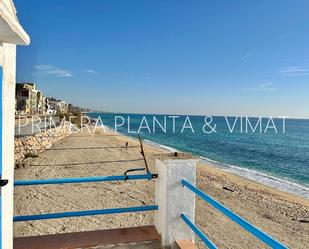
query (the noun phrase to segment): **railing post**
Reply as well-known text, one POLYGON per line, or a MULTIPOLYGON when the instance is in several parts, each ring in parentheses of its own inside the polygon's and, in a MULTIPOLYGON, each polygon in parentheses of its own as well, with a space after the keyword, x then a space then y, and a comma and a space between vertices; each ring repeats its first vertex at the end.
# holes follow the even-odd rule
POLYGON ((196 159, 189 155, 181 153, 173 153, 166 155, 158 156, 156 159, 156 167, 158 175, 158 179, 156 180, 155 191, 155 201, 159 208, 155 215, 155 225, 157 230, 161 235, 163 248, 176 248, 176 240, 187 240, 194 241, 194 234, 186 224, 181 219, 181 214, 184 213, 194 222, 195 208, 195 194, 191 191, 186 191, 181 184, 181 180, 185 179, 194 184, 196 183, 196 159))

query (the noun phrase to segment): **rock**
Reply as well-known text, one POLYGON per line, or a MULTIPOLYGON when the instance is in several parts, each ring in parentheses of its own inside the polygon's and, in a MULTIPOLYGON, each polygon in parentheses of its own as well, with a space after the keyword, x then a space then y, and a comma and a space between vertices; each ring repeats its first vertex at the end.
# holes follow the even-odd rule
MULTIPOLYGON (((35 154, 51 147, 56 142, 70 135, 70 129, 69 124, 66 125, 61 127, 50 129, 47 131, 43 131, 34 135, 25 137, 15 138, 14 143, 15 153, 14 151, 15 157, 15 167, 20 167, 20 163, 22 162, 25 157, 26 154, 35 154)), ((77 128, 76 126, 75 129, 77 128)))

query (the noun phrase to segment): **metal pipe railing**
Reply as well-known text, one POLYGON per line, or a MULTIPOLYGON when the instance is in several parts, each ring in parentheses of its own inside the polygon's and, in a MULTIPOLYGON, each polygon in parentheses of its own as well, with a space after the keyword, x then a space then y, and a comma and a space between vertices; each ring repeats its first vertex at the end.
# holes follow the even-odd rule
POLYGON ((131 175, 106 176, 91 177, 77 178, 67 178, 45 179, 23 180, 18 180, 14 182, 14 186, 22 186, 37 185, 58 184, 76 183, 97 182, 117 181, 134 180, 150 180, 154 178, 154 174, 148 173, 147 174, 131 175))
MULTIPOLYGON (((58 184, 66 184, 78 183, 97 182, 117 181, 138 180, 149 180, 153 179, 158 176, 149 172, 145 174, 133 175, 127 175, 127 171, 124 175, 110 176, 87 177, 81 178, 70 178, 48 179, 20 180, 14 182, 14 186, 28 186, 35 185, 58 184)), ((95 210, 76 211, 70 212, 52 213, 35 215, 15 216, 13 219, 14 222, 26 221, 39 220, 52 219, 72 217, 89 216, 96 215, 111 214, 133 212, 138 212, 145 211, 158 210, 158 206, 154 205, 150 206, 131 207, 123 208, 118 208, 95 210)), ((138 169, 131 169, 134 170, 140 170, 138 169)))
POLYGON ((197 188, 187 181, 183 179, 182 178, 181 183, 181 184, 189 189, 209 204, 221 212, 235 222, 241 226, 246 230, 268 245, 273 248, 280 249, 286 249, 288 248, 284 245, 275 240, 267 234, 262 231, 256 227, 227 208, 225 207, 221 204, 197 188))
POLYGON ((208 238, 191 220, 184 214, 181 214, 181 217, 184 221, 197 236, 209 247, 207 248, 213 249, 217 249, 217 248, 214 243, 210 240, 208 238))
MULTIPOLYGON (((139 180, 149 180, 157 178, 159 176, 156 174, 152 174, 149 170, 146 159, 144 153, 141 138, 139 137, 141 145, 142 154, 145 162, 145 168, 136 168, 127 170, 123 175, 109 176, 97 176, 93 177, 73 178, 44 179, 22 180, 18 180, 14 182, 14 187, 21 186, 45 185, 50 184, 69 184, 78 183, 99 182, 116 181, 139 180), (129 175, 128 173, 135 171, 140 171, 142 170, 146 170, 146 174, 141 174, 129 175)), ((143 206, 137 207, 117 208, 109 209, 93 210, 79 211, 56 213, 40 214, 36 215, 16 216, 13 219, 14 222, 36 220, 54 219, 61 218, 73 217, 86 216, 107 214, 111 214, 132 212, 147 211, 154 210, 158 210, 158 206, 143 206)))
POLYGON ((150 206, 142 206, 123 208, 117 208, 107 209, 97 210, 75 211, 71 212, 53 213, 34 215, 19 216, 15 216, 13 219, 14 222, 29 221, 38 220, 53 219, 64 218, 73 217, 88 216, 99 215, 112 214, 121 213, 136 212, 140 212, 158 210, 158 206, 154 205, 150 206))

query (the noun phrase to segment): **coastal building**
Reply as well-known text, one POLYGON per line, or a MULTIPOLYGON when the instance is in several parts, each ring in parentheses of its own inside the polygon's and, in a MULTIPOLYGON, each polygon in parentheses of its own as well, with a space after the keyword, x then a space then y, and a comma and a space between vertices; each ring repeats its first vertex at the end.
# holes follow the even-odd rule
POLYGON ((59 113, 66 113, 68 110, 68 106, 66 102, 62 100, 59 100, 58 105, 58 109, 59 113))
POLYGON ((31 91, 33 90, 34 86, 32 83, 17 83, 16 86, 15 94, 16 102, 16 112, 19 114, 30 114, 32 105, 31 102, 31 91))
POLYGON ((17 83, 16 86, 15 99, 16 97, 16 113, 19 114, 41 114, 43 113, 42 106, 43 97, 42 92, 36 89, 36 85, 33 83, 17 83))
POLYGON ((42 92, 38 90, 37 89, 37 94, 36 98, 37 102, 36 106, 37 110, 37 114, 45 114, 45 110, 44 97, 42 92))
POLYGON ((16 114, 25 115, 45 115, 43 114, 51 115, 55 115, 61 113, 67 113, 69 106, 65 101, 53 98, 49 98, 45 97, 41 91, 37 89, 35 83, 16 83, 15 106, 16 111, 15 112, 16 114))
POLYGON ((51 100, 50 98, 46 98, 46 106, 47 106, 46 110, 46 114, 49 115, 53 115, 57 114, 57 106, 55 102, 56 101, 51 100))
POLYGON ((29 45, 30 41, 29 37, 20 24, 16 15, 16 10, 12 0, 2 0, 0 3, 0 88, 2 92, 0 96, 1 100, 0 130, 1 134, 0 142, 1 144, 0 178, 1 176, 0 213, 0 248, 9 249, 13 248, 13 198, 14 166, 14 120, 15 98, 16 68, 16 45, 29 45))
POLYGON ((68 110, 68 106, 66 102, 62 100, 58 100, 53 98, 47 98, 47 109, 46 114, 54 115, 57 114, 62 113, 66 113, 68 110))
POLYGON ((42 113, 44 116, 47 112, 47 106, 48 108, 47 103, 47 97, 43 95, 42 100, 42 105, 41 110, 42 108, 42 113))

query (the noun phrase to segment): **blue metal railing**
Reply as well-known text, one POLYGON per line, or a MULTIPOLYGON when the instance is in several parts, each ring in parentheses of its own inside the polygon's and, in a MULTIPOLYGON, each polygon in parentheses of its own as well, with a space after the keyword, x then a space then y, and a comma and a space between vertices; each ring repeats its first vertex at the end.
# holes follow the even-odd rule
MULTIPOLYGON (((180 183, 200 197, 205 201, 221 212, 248 231, 273 248, 288 248, 272 238, 227 208, 207 195, 187 181, 183 179, 180 183)), ((96 210, 75 211, 71 212, 51 213, 34 215, 16 216, 13 219, 14 222, 51 219, 98 215, 134 212, 138 212, 158 210, 158 206, 154 205, 150 206, 140 206, 134 207, 116 208, 96 210)), ((53 179, 23 180, 14 182, 14 186, 27 186, 34 185, 57 184, 83 183, 92 182, 120 181, 133 180, 150 180, 155 178, 158 176, 147 172, 146 174, 107 176, 103 176, 79 178, 67 178, 53 179)), ((214 244, 185 214, 181 214, 181 218, 190 228, 209 248, 213 249, 217 248, 214 244)))
POLYGON ((147 211, 158 210, 158 206, 154 205, 152 206, 142 206, 123 208, 115 208, 109 209, 95 210, 77 211, 71 212, 53 213, 34 215, 19 216, 15 216, 13 219, 14 222, 26 221, 41 220, 49 219, 66 218, 71 217, 90 216, 97 215, 114 214, 119 213, 138 212, 147 211))
POLYGON ((149 173, 145 174, 135 175, 128 175, 108 176, 89 177, 79 178, 69 178, 49 179, 45 179, 25 180, 18 180, 14 182, 14 186, 19 186, 36 185, 57 184, 77 183, 96 182, 116 181, 135 180, 150 180, 153 178, 153 174, 149 173))
MULTIPOLYGON (((274 248, 283 249, 288 248, 284 245, 275 240, 271 237, 256 227, 227 208, 218 202, 207 195, 187 181, 183 179, 182 178, 181 184, 189 189, 209 204, 221 212, 228 217, 241 226, 246 230, 271 247, 274 248)), ((182 218, 189 226, 206 244, 207 245, 206 241, 210 241, 209 240, 186 216, 182 216, 182 218), (204 237, 205 241, 202 239, 204 237), (200 236, 201 234, 202 238, 200 236)), ((209 247, 212 248, 214 247, 209 247)))
POLYGON ((184 221, 197 236, 209 247, 207 248, 213 249, 217 249, 217 248, 212 241, 208 239, 206 235, 204 235, 202 231, 193 223, 191 221, 185 214, 181 214, 181 217, 184 221))
MULTIPOLYGON (((84 177, 86 178, 70 178, 48 179, 22 180, 15 181, 14 184, 15 187, 22 186, 40 185, 53 184, 69 184, 78 183, 97 182, 116 181, 139 180, 150 180, 155 178, 158 176, 155 174, 151 174, 149 171, 145 174, 127 175, 127 171, 124 175, 110 176, 84 177)), ((124 213, 133 212, 140 212, 147 211, 158 210, 158 206, 154 205, 149 206, 142 206, 121 208, 117 208, 96 210, 75 211, 69 212, 54 213, 40 214, 20 216, 14 216, 13 220, 14 222, 27 221, 40 220, 73 217, 88 216, 108 214, 124 213)), ((131 169, 134 170, 142 170, 140 169, 131 169)))

